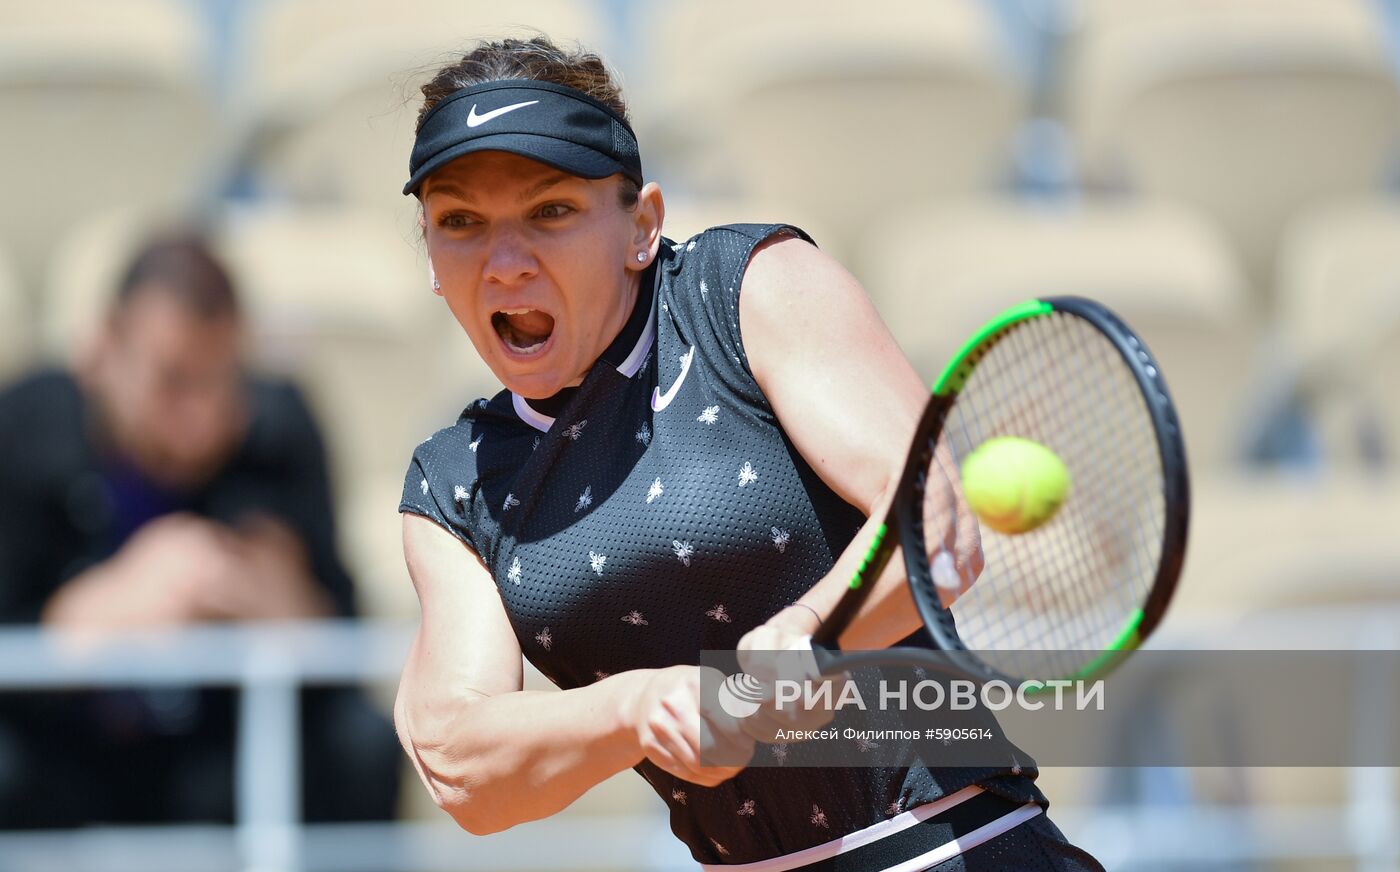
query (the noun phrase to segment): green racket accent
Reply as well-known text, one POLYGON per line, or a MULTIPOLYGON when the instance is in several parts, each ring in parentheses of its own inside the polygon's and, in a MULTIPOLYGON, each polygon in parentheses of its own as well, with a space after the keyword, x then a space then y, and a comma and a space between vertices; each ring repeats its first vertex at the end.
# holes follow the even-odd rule
POLYGON ((1141 642, 1139 631, 1144 618, 1144 611, 1139 607, 1131 615, 1120 633, 1100 655, 1070 677, 1074 680, 1083 680, 1095 675, 1106 666, 1122 656, 1136 649, 1141 642))
POLYGON ((855 590, 863 586, 866 579, 867 573, 871 571, 871 563, 877 560, 883 542, 888 532, 888 526, 883 521, 877 528, 871 544, 851 580, 848 589, 855 590))
POLYGON ((973 368, 977 351, 994 335, 1015 324, 1030 318, 1049 314, 1054 310, 1050 304, 1039 300, 1030 300, 1006 310, 984 325, 964 344, 946 367, 932 388, 932 393, 941 396, 961 391, 973 368))
MULTIPOLYGON (((1119 659, 1137 649, 1141 643, 1140 628, 1144 618, 1144 612, 1140 607, 1132 613, 1119 635, 1112 640, 1104 651, 1083 667, 1066 678, 1071 681, 1082 681, 1093 677, 1112 665, 1119 659)), ((1038 688, 1032 688, 1027 691, 1029 696, 1035 696, 1049 689, 1043 686, 1038 688)))

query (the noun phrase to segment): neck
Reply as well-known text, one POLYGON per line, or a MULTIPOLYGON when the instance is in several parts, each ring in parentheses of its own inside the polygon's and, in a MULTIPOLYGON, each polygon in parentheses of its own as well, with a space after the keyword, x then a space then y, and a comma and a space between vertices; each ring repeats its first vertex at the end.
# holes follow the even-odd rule
POLYGON ((651 293, 642 294, 643 285, 650 289, 655 263, 642 273, 628 271, 628 283, 624 293, 624 302, 614 323, 607 332, 612 336, 608 344, 593 364, 565 387, 550 397, 525 400, 533 409, 550 417, 555 417, 595 365, 599 363, 615 367, 620 366, 633 350, 645 332, 652 309, 651 293))

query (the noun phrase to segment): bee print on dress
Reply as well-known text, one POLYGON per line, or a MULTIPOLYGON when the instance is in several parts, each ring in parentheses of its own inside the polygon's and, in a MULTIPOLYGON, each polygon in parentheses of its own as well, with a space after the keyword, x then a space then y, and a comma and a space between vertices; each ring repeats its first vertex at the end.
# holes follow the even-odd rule
POLYGON ((591 567, 598 576, 602 575, 604 566, 608 557, 591 550, 589 552, 589 559, 591 567))
POLYGON ((514 497, 513 493, 508 493, 503 502, 503 512, 508 511, 512 508, 519 505, 520 501, 514 497))
POLYGON ((887 816, 893 817, 902 813, 901 799, 897 798, 888 805, 884 812, 887 816))
POLYGON ((591 492, 591 485, 585 487, 584 491, 578 497, 574 511, 576 513, 591 506, 593 500, 591 492))
POLYGON ((664 493, 664 488, 658 476, 649 487, 645 503, 650 504, 664 493))
POLYGON ((780 766, 784 764, 787 758, 789 751, 789 746, 784 743, 777 743, 770 746, 772 754, 780 766))
POLYGON ((633 610, 621 618, 622 621, 634 626, 644 626, 650 624, 639 611, 633 610))
POLYGON ((689 567, 694 550, 690 542, 677 540, 673 540, 672 545, 674 554, 684 566, 689 567))
POLYGON ((473 452, 477 452, 479 446, 484 438, 484 434, 478 436, 476 439, 469 443, 468 447, 473 452))
POLYGON ((586 418, 571 425, 564 430, 564 435, 572 441, 576 441, 580 438, 584 428, 588 422, 586 418))
POLYGON ((751 799, 746 799, 736 811, 737 816, 744 816, 751 817, 755 815, 755 800, 751 799))
POLYGON ((696 420, 704 423, 711 426, 717 422, 719 409, 719 405, 713 405, 705 408, 696 420))
POLYGON ((507 579, 518 586, 521 580, 522 570, 521 563, 519 557, 515 557, 507 573, 507 579))
POLYGON ((813 804, 812 809, 812 813, 809 819, 812 824, 823 829, 829 829, 830 826, 825 812, 817 805, 813 804))
POLYGON ((535 641, 547 651, 551 650, 553 641, 550 628, 545 626, 540 632, 535 635, 535 641))
POLYGON ((682 805, 687 805, 687 795, 686 791, 674 787, 671 793, 672 800, 682 805))
POLYGON ((425 477, 420 481, 420 489, 423 495, 427 495, 429 491, 429 485, 425 477))
POLYGON ((771 533, 773 545, 779 553, 785 553, 786 548, 790 540, 790 533, 786 530, 775 526, 771 528, 771 533))
POLYGON ((706 611, 706 615, 717 622, 732 623, 732 618, 727 612, 724 604, 718 604, 706 611))
POLYGON ((465 503, 468 497, 468 492, 466 488, 461 485, 454 486, 454 501, 458 503, 465 503))
POLYGON ((594 675, 596 681, 600 681, 610 677, 611 673, 599 670, 595 670, 594 675))
POLYGON ((649 446, 652 436, 649 425, 645 422, 643 422, 634 437, 637 441, 645 446, 649 446))
POLYGON ((858 735, 854 741, 857 748, 861 753, 865 753, 874 748, 878 748, 879 744, 862 735, 858 735))
POLYGON ((702 299, 707 299, 708 288, 706 282, 702 279, 699 284, 699 289, 702 299))
POLYGON ((738 476, 739 487, 744 487, 754 482, 758 479, 758 475, 750 462, 746 461, 740 469, 738 476))
POLYGON ((725 846, 714 839, 710 838, 711 843, 717 852, 722 856, 727 856, 730 852, 725 846))

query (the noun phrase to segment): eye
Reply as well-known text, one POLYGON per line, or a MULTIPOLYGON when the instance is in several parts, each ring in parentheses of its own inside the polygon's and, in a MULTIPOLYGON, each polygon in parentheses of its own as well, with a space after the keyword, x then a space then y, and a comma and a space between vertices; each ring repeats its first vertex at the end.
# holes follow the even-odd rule
POLYGON ((548 203, 541 206, 536 213, 538 217, 546 219, 555 219, 564 217, 574 211, 571 207, 562 203, 548 203))
POLYGON ((447 212, 438 216, 435 222, 439 228, 450 229, 461 229, 472 225, 476 223, 472 217, 464 213, 456 212, 447 212))

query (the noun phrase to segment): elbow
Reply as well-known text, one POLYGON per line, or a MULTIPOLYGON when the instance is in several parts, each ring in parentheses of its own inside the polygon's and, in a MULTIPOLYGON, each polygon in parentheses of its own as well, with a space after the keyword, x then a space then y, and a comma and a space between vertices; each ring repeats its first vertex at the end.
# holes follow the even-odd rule
POLYGON ((416 771, 436 806, 446 813, 459 827, 475 835, 489 835, 509 828, 518 822, 501 817, 501 803, 493 802, 479 784, 480 779, 468 762, 446 760, 432 750, 413 745, 407 749, 416 771))
POLYGON ((502 817, 503 804, 491 801, 482 787, 483 776, 473 768, 471 760, 453 752, 449 743, 429 736, 415 735, 409 730, 404 704, 401 698, 395 709, 395 725, 399 740, 422 783, 429 793, 435 805, 446 813, 461 828, 475 835, 487 835, 505 830, 519 822, 502 817))
POLYGON ((481 836, 489 835, 503 831, 515 825, 516 822, 496 820, 483 816, 478 812, 469 812, 459 809, 449 811, 450 816, 459 827, 474 835, 481 836))

